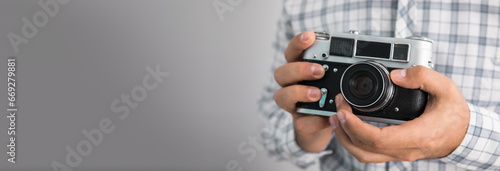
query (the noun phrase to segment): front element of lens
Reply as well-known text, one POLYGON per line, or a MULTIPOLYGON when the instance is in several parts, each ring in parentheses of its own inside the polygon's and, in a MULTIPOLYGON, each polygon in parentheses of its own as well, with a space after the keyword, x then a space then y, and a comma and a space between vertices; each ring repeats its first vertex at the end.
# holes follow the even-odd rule
POLYGON ((344 98, 347 102, 360 111, 365 112, 374 112, 382 109, 389 103, 393 96, 394 92, 394 86, 389 77, 389 72, 383 65, 373 61, 362 61, 354 64, 348 67, 343 74, 341 80, 341 92, 344 98))
POLYGON ((372 93, 374 89, 373 88, 373 79, 367 76, 361 75, 363 76, 360 76, 354 80, 350 80, 350 87, 349 87, 353 93, 359 96, 364 96, 368 95, 372 93))

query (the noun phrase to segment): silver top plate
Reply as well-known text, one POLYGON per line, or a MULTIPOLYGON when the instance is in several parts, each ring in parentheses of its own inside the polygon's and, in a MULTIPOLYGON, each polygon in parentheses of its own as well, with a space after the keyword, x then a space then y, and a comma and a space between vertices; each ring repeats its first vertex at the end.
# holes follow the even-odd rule
POLYGON ((306 50, 304 54, 304 59, 311 60, 326 61, 351 64, 362 61, 371 60, 377 61, 387 67, 396 68, 409 68, 417 65, 421 65, 432 69, 432 40, 428 39, 398 38, 370 36, 357 34, 335 33, 316 32, 316 41, 313 46, 306 50), (359 41, 365 42, 386 43, 390 44, 391 46, 390 56, 386 59, 382 58, 367 56, 357 56, 356 49, 359 41), (352 56, 349 57, 330 55, 330 45, 333 37, 336 38, 345 38, 354 40, 354 47, 352 47, 352 56), (398 60, 393 57, 394 47, 396 45, 409 45, 408 54, 408 60, 398 60), (325 53, 328 56, 323 57, 325 53))

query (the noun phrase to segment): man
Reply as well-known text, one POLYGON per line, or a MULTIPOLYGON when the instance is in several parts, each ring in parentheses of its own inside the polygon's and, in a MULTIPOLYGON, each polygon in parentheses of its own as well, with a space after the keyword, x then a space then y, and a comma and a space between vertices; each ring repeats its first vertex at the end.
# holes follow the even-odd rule
POLYGON ((261 132, 264 144, 271 154, 290 161, 301 167, 307 167, 319 158, 322 170, 500 170, 500 8, 500 1, 449 0, 445 2, 426 0, 378 0, 370 1, 352 0, 338 1, 316 0, 289 1, 285 0, 282 19, 280 21, 273 67, 275 80, 268 85, 261 102, 261 109, 268 122, 268 126, 261 132), (340 95, 336 96, 337 115, 327 117, 296 113, 296 102, 314 102, 320 99, 320 89, 296 84, 303 80, 316 80, 322 78, 325 72, 320 65, 301 61, 303 52, 315 42, 315 34, 307 29, 330 32, 346 32, 350 30, 359 30, 361 34, 392 37, 424 36, 434 40, 433 70, 420 66, 392 71, 390 77, 395 84, 407 88, 419 88, 429 93, 429 100, 423 114, 418 118, 399 125, 390 125, 371 122, 365 123, 354 115, 350 107, 340 95))

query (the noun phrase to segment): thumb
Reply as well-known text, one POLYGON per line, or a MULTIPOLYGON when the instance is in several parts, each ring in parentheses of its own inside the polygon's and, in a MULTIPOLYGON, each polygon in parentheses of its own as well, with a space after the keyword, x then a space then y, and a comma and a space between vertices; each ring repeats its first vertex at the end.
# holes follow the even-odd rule
POLYGON ((440 97, 445 95, 449 95, 450 90, 452 91, 458 89, 453 81, 447 77, 434 70, 419 65, 411 68, 403 69, 393 70, 390 75, 392 80, 395 84, 404 88, 413 89, 420 89, 432 95, 440 97))

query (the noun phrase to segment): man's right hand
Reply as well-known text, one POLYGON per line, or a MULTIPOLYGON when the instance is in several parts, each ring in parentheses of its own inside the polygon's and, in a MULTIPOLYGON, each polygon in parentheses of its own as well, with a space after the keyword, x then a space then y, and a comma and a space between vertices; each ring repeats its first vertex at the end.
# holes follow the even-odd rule
POLYGON ((300 62, 302 59, 303 51, 311 46, 315 41, 315 35, 313 31, 307 31, 295 36, 289 43, 285 51, 285 57, 288 63, 277 68, 275 72, 275 80, 282 88, 276 91, 274 95, 274 99, 278 106, 291 113, 294 125, 296 140, 299 146, 304 150, 308 152, 319 152, 327 146, 331 138, 333 130, 329 122, 329 117, 297 113, 296 110, 296 102, 314 102, 319 100, 321 96, 320 90, 316 87, 301 85, 297 85, 298 82, 305 80, 316 80, 322 78, 325 72, 322 66, 316 63, 300 62))

